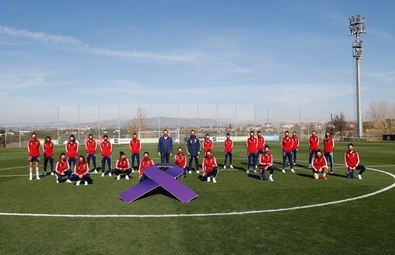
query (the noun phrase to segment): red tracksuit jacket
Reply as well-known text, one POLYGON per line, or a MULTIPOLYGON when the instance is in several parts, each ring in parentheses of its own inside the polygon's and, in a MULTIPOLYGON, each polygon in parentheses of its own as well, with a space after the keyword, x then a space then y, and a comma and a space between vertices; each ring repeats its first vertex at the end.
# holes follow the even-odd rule
POLYGON ((78 144, 75 142, 70 142, 70 141, 66 144, 65 148, 66 146, 65 150, 66 148, 66 154, 68 158, 73 158, 77 157, 78 151, 78 144))
POLYGON ((101 151, 101 156, 109 156, 107 157, 111 156, 112 152, 112 145, 110 141, 108 139, 107 141, 103 140, 100 145, 101 151))
POLYGON ((233 141, 230 139, 226 139, 224 142, 224 152, 227 153, 232 153, 233 151, 233 141))
POLYGON ((292 139, 288 136, 289 137, 284 137, 281 142, 281 145, 283 152, 292 152, 294 147, 294 144, 293 139, 292 139))
POLYGON ((209 173, 214 170, 214 169, 217 165, 216 158, 213 156, 210 157, 206 156, 205 158, 204 156, 203 163, 203 170, 206 174, 209 173))
POLYGON ((44 156, 47 157, 53 157, 54 153, 54 146, 53 142, 48 142, 50 143, 44 143, 43 150, 44 148, 44 156))
POLYGON ((77 175, 84 175, 88 173, 89 172, 89 168, 87 163, 83 162, 85 163, 77 163, 76 167, 76 171, 75 171, 77 175))
POLYGON ((183 168, 187 167, 186 166, 186 157, 184 153, 182 151, 181 153, 177 153, 175 156, 175 164, 180 167, 183 168))
POLYGON ((297 150, 298 149, 300 145, 300 141, 298 137, 296 136, 292 136, 291 138, 293 141, 293 150, 297 150))
POLYGON ((259 162, 262 167, 264 167, 269 166, 269 167, 273 165, 273 158, 271 153, 270 152, 266 153, 265 152, 260 155, 260 159, 259 162))
POLYGON ((204 152, 211 151, 212 151, 213 147, 213 141, 212 141, 209 139, 204 139, 203 144, 203 150, 204 152))
POLYGON ((127 158, 123 158, 121 157, 117 159, 116 164, 116 168, 120 170, 126 170, 130 168, 129 160, 127 158))
POLYGON ((40 151, 40 141, 37 139, 30 139, 27 144, 28 153, 29 157, 39 157, 40 151))
POLYGON ((325 138, 323 141, 324 147, 324 151, 325 153, 329 153, 333 152, 335 145, 334 139, 330 137, 329 138, 325 138))
POLYGON ((256 154, 258 149, 257 150, 258 142, 257 138, 253 137, 254 138, 249 137, 246 142, 247 152, 250 153, 256 154))
POLYGON ((154 165, 153 159, 152 161, 150 158, 143 158, 140 163, 139 170, 139 176, 142 176, 145 170, 151 166, 154 165))
POLYGON ((346 151, 344 156, 345 162, 345 164, 348 169, 357 167, 358 166, 360 161, 358 151, 357 153, 354 149, 353 151, 346 151))
POLYGON ((265 146, 265 140, 263 136, 259 137, 258 135, 257 140, 258 144, 257 145, 257 149, 258 151, 261 150, 263 151, 265 146))
POLYGON ((312 136, 314 135, 310 136, 309 141, 310 150, 315 150, 315 151, 319 149, 319 140, 318 136, 312 136))
POLYGON ((63 174, 65 171, 69 170, 70 167, 68 162, 67 159, 65 160, 60 160, 56 163, 56 167, 55 168, 56 173, 61 174, 63 174))
POLYGON ((315 171, 322 171, 322 168, 326 166, 327 166, 327 162, 325 157, 323 156, 319 157, 317 156, 315 157, 314 157, 312 162, 312 166, 315 171))
POLYGON ((135 154, 140 153, 141 149, 141 143, 139 139, 138 138, 134 139, 134 137, 130 142, 129 147, 132 154, 135 154))
POLYGON ((95 140, 94 139, 90 140, 92 139, 88 139, 85 141, 85 145, 87 153, 88 154, 95 154, 96 152, 97 144, 95 140))

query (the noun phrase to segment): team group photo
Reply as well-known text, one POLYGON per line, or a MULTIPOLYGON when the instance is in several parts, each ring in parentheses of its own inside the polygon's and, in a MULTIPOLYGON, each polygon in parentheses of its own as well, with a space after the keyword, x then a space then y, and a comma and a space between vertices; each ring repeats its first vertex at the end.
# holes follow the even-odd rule
POLYGON ((389 0, 247 1, 202 0, 54 1, 0 0, 0 250, 2 254, 263 254, 379 254, 395 254, 395 62, 394 2, 389 0))

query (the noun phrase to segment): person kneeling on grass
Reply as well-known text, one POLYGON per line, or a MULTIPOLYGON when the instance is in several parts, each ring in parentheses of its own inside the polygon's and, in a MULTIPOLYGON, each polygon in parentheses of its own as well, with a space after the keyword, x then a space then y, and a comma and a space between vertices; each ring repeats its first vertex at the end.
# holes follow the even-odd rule
POLYGON ((265 173, 267 171, 271 172, 270 173, 269 177, 269 181, 274 181, 273 178, 274 169, 273 162, 273 158, 271 153, 270 152, 270 147, 267 145, 265 145, 263 153, 260 154, 259 159, 259 168, 261 176, 261 179, 262 181, 267 180, 265 173))
POLYGON ((115 175, 117 175, 117 180, 120 180, 122 175, 126 177, 124 178, 129 181, 131 170, 130 166, 129 161, 123 151, 122 152, 121 150, 120 155, 116 162, 116 167, 114 171, 115 175))
POLYGON ((360 163, 359 153, 354 150, 354 146, 351 142, 348 146, 348 149, 345 153, 344 157, 346 166, 348 171, 347 173, 347 177, 350 178, 354 178, 354 170, 359 170, 358 179, 362 180, 362 175, 366 169, 366 167, 360 163))
POLYGON ((80 155, 78 159, 77 163, 75 167, 73 175, 71 177, 72 180, 76 181, 76 186, 79 186, 81 182, 84 182, 85 185, 89 185, 87 184, 92 183, 92 180, 89 173, 89 168, 88 164, 85 159, 85 157, 80 155))
POLYGON ((202 164, 203 172, 202 179, 208 181, 206 182, 210 182, 212 178, 212 182, 215 183, 216 183, 216 179, 218 172, 218 168, 216 160, 217 159, 213 156, 211 151, 207 151, 202 164))
POLYGON ((184 153, 182 148, 180 147, 179 147, 177 152, 174 158, 175 161, 174 161, 176 165, 184 170, 184 177, 186 174, 187 170, 186 166, 187 162, 185 153, 184 153))
POLYGON ((323 156, 321 150, 317 150, 316 153, 316 154, 312 160, 312 164, 314 179, 317 180, 319 179, 319 174, 322 173, 322 178, 325 180, 327 180, 326 173, 328 169, 327 162, 326 158, 323 156))
POLYGON ((148 152, 144 152, 143 157, 144 158, 140 161, 139 172, 139 178, 141 182, 144 178, 144 174, 143 176, 145 170, 150 167, 154 165, 154 161, 150 159, 149 154, 148 152))
POLYGON ((70 179, 71 177, 72 171, 70 170, 70 166, 69 164, 65 153, 62 153, 55 167, 56 183, 58 183, 62 182, 63 177, 67 177, 66 183, 72 183, 70 179))

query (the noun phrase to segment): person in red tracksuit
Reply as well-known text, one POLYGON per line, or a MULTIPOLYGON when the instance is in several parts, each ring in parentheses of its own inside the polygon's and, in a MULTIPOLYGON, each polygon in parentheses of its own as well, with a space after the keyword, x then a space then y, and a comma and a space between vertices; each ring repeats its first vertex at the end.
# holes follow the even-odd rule
POLYGON ((136 133, 133 133, 133 136, 131 141, 130 142, 129 147, 131 152, 132 168, 132 172, 139 168, 138 167, 140 163, 140 152, 142 147, 141 144, 140 140, 138 138, 136 133), (135 164, 136 162, 136 166, 135 164))
POLYGON ((292 152, 294 148, 294 144, 293 140, 289 135, 289 131, 286 131, 285 130, 283 139, 281 140, 282 156, 282 172, 285 173, 285 167, 287 158, 290 168, 291 172, 294 173, 294 165, 293 161, 292 152))
POLYGON ((258 155, 263 153, 265 148, 265 141, 264 137, 261 132, 262 131, 258 131, 257 134, 257 139, 258 143, 257 145, 258 155))
POLYGON ((268 180, 273 182, 273 175, 274 171, 273 158, 272 154, 270 152, 270 147, 267 145, 266 144, 263 153, 259 155, 259 168, 261 176, 261 179, 262 181, 267 180, 266 175, 265 176, 266 171, 269 171, 270 175, 268 180))
POLYGON ((92 180, 89 173, 89 167, 84 156, 80 155, 74 169, 74 172, 71 177, 71 180, 76 181, 76 186, 79 186, 81 182, 84 182, 85 185, 92 183, 92 180))
POLYGON ((321 150, 317 150, 316 154, 313 159, 312 161, 313 175, 315 180, 318 180, 319 178, 319 174, 322 173, 322 178, 325 180, 327 180, 326 173, 328 169, 326 158, 323 156, 321 150))
POLYGON ((293 162, 295 167, 296 164, 298 151, 300 144, 300 140, 295 131, 293 131, 291 138, 293 141, 293 146, 294 144, 292 152, 293 156, 293 162))
POLYGON ((40 142, 37 138, 37 134, 33 132, 31 135, 31 139, 27 142, 28 158, 29 162, 29 180, 33 180, 33 165, 35 165, 36 175, 36 179, 40 181, 39 170, 39 162, 40 146, 41 146, 40 142))
POLYGON ((114 174, 117 175, 117 180, 120 180, 122 176, 125 176, 125 180, 129 180, 131 171, 130 166, 129 160, 127 158, 124 152, 122 151, 121 150, 120 155, 116 162, 115 167, 114 174))
POLYGON ((59 158, 58 162, 57 162, 55 167, 56 183, 58 183, 62 182, 63 177, 67 177, 66 182, 67 183, 72 183, 70 179, 71 179, 72 172, 71 170, 65 153, 62 153, 59 158))
POLYGON ((108 135, 104 134, 106 135, 103 135, 103 139, 100 144, 101 154, 101 159, 102 173, 101 177, 104 177, 107 172, 110 178, 112 175, 111 159, 112 151, 112 145, 108 138, 108 135), (108 169, 107 171, 105 170, 106 164, 107 162, 108 169))
POLYGON ((330 173, 333 173, 333 152, 335 147, 335 143, 329 132, 325 132, 325 137, 323 141, 324 147, 324 155, 327 161, 328 162, 329 162, 330 169, 330 173))
POLYGON ((251 168, 252 167, 255 173, 257 172, 256 169, 257 161, 258 141, 256 137, 255 136, 254 131, 250 131, 250 135, 246 142, 246 146, 248 158, 247 168, 247 172, 248 174, 251 168))
POLYGON ((47 166, 49 162, 51 169, 50 173, 52 174, 50 175, 54 175, 54 161, 53 157, 54 153, 54 145, 51 139, 51 137, 47 136, 43 146, 44 156, 44 171, 43 175, 46 176, 47 174, 47 166))
POLYGON ((210 138, 210 135, 208 134, 207 133, 203 142, 203 145, 202 145, 204 153, 207 153, 209 151, 213 151, 213 142, 210 138))
POLYGON ((317 136, 315 131, 312 131, 312 133, 309 139, 309 168, 311 168, 312 157, 316 156, 316 152, 317 152, 319 148, 319 144, 320 142, 318 136, 317 136))
POLYGON ((145 152, 144 151, 142 160, 140 161, 139 170, 139 177, 141 182, 144 178, 145 180, 145 176, 143 175, 145 170, 151 166, 155 165, 154 164, 154 161, 150 159, 149 154, 148 152, 145 152))
POLYGON ((354 146, 351 142, 348 146, 348 150, 345 152, 344 156, 345 164, 348 170, 347 175, 348 178, 354 178, 354 172, 355 170, 359 170, 358 179, 362 180, 362 175, 366 169, 366 167, 364 165, 360 164, 360 160, 359 155, 357 151, 355 151, 354 146))
POLYGON ((69 161, 70 168, 72 168, 75 166, 79 149, 78 143, 76 142, 75 137, 74 135, 70 135, 69 139, 65 146, 66 154, 68 158, 68 163, 69 161))
POLYGON ((174 157, 174 161, 176 165, 184 170, 184 177, 186 174, 187 169, 186 166, 187 162, 185 153, 184 153, 182 148, 180 147, 179 147, 177 152, 174 157))
POLYGON ((92 159, 94 173, 97 173, 96 162, 96 156, 97 144, 92 134, 90 134, 89 133, 88 138, 85 142, 85 146, 87 153, 87 160, 88 166, 90 166, 90 162, 92 159))
POLYGON ((202 165, 203 172, 202 179, 204 181, 210 182, 212 178, 212 181, 213 183, 217 183, 216 178, 218 174, 218 168, 216 158, 213 156, 211 151, 207 151, 206 155, 203 160, 202 165))
POLYGON ((230 135, 228 132, 226 135, 226 138, 224 142, 224 154, 225 152, 224 167, 222 168, 226 169, 227 165, 227 161, 229 158, 229 166, 232 170, 233 168, 232 162, 233 154, 233 142, 230 137, 230 135))

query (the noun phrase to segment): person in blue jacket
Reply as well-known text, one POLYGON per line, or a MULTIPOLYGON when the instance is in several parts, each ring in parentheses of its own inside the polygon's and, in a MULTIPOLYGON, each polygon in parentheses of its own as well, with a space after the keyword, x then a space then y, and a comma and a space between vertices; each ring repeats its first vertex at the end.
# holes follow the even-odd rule
POLYGON ((191 174, 192 172, 192 165, 193 159, 195 162, 195 171, 198 175, 199 171, 199 161, 198 156, 200 153, 200 142, 198 138, 196 136, 195 130, 191 130, 190 135, 190 136, 187 140, 187 150, 189 157, 189 161, 188 168, 189 172, 187 173, 191 174))
POLYGON ((169 163, 170 156, 172 155, 173 147, 173 143, 172 138, 168 135, 168 131, 165 129, 163 132, 163 136, 159 138, 158 146, 157 150, 159 155, 161 159, 161 163, 169 163))

